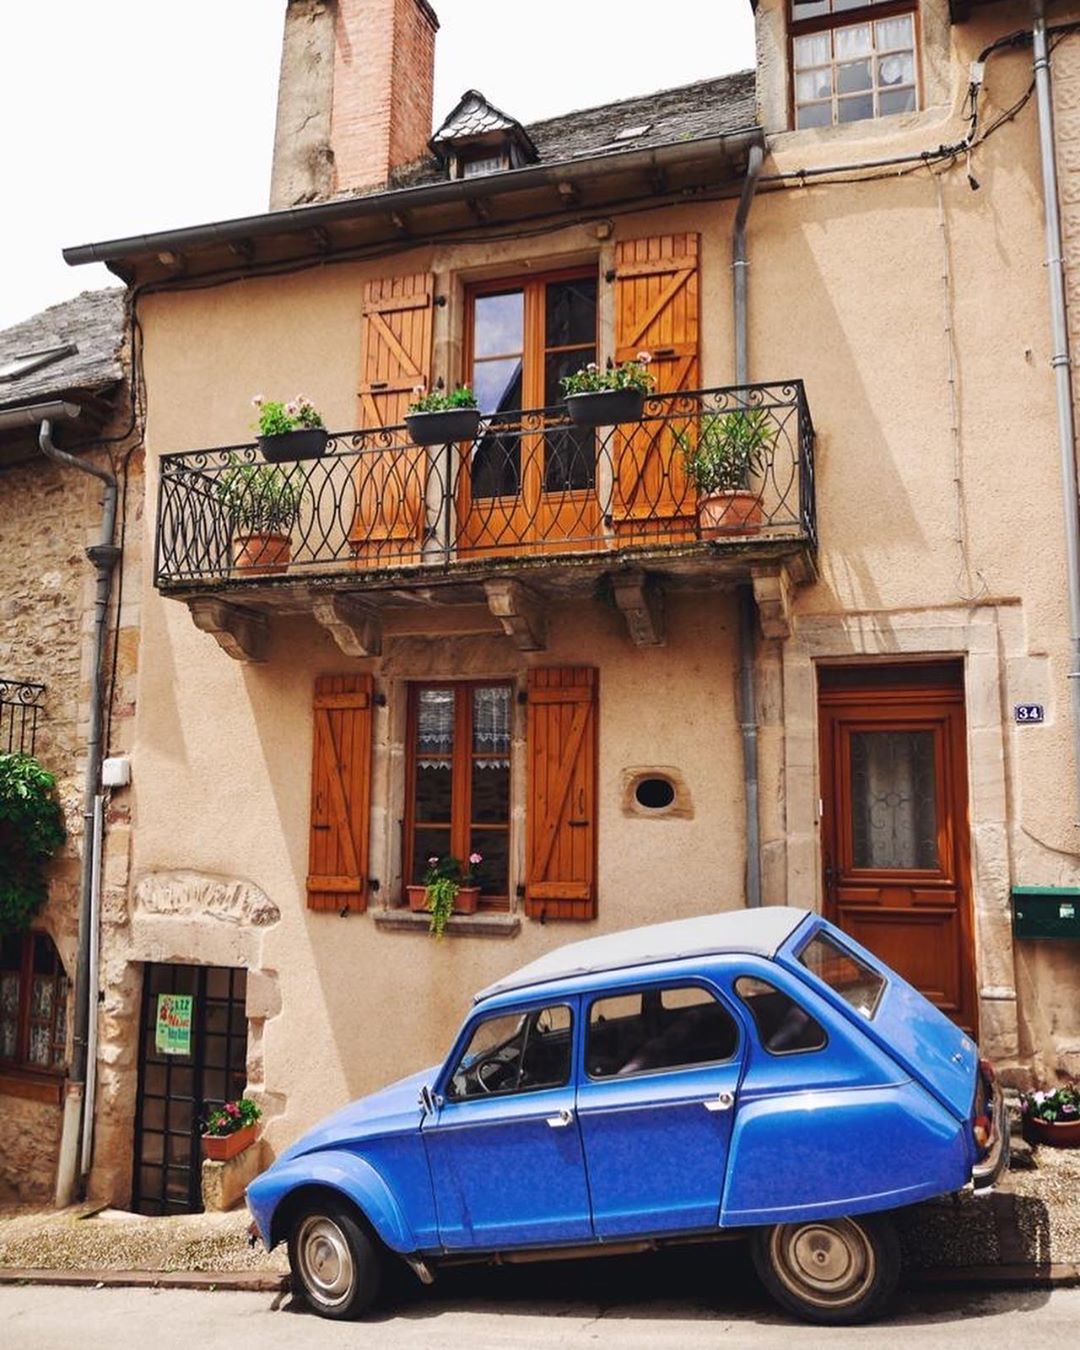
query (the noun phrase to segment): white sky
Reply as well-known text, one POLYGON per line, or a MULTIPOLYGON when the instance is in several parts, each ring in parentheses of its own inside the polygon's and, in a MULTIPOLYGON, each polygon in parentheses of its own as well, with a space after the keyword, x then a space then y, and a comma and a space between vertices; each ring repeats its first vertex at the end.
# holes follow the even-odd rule
MULTIPOLYGON (((0 329, 84 289, 119 283, 101 266, 68 268, 59 254, 62 247, 255 213, 267 205, 284 0, 22 0, 0 0, 0 119, 5 207, 0 218, 0 329)), ((435 118, 440 122, 466 88, 476 87, 511 115, 529 121, 750 66, 754 62, 751 14, 747 0, 588 0, 432 0, 442 22, 436 49, 435 118)))

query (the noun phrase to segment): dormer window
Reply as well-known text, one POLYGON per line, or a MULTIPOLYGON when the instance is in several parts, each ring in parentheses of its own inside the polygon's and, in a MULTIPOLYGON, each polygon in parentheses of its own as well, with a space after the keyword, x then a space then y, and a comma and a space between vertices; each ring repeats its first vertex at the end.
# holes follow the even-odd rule
POLYGON ((917 0, 791 0, 791 31, 795 122, 796 129, 836 125, 912 111, 918 107, 918 75, 916 45, 917 0))
POLYGON ((538 160, 536 148, 522 125, 487 101, 479 91, 469 90, 462 98, 434 135, 430 143, 432 149, 445 166, 448 177, 460 179, 477 177, 510 170, 538 160))

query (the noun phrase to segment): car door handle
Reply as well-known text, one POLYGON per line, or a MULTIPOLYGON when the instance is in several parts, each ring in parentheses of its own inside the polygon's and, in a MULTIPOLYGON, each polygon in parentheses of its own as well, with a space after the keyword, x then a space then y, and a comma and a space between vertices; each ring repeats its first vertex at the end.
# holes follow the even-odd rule
POLYGON ((573 1120, 573 1113, 569 1110, 564 1108, 554 1115, 546 1117, 546 1123, 552 1128, 563 1128, 570 1125, 573 1120))
POLYGON ((722 1092, 715 1098, 708 1099, 703 1103, 707 1110, 714 1112, 720 1112, 730 1110, 734 1104, 734 1096, 730 1093, 726 1092, 722 1092))

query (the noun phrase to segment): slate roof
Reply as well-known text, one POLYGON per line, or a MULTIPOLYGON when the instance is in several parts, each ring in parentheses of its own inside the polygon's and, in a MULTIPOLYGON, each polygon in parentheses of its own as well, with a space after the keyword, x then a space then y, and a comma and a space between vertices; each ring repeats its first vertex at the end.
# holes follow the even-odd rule
POLYGON ((70 346, 76 350, 11 380, 0 378, 0 408, 16 407, 76 391, 99 391, 123 380, 125 373, 121 358, 125 327, 124 288, 110 288, 83 292, 75 298, 50 307, 0 333, 0 371, 25 356, 51 348, 70 346))
POLYGON ((519 128, 519 123, 488 102, 478 90, 468 90, 431 139, 435 142, 464 139, 484 135, 491 132, 519 128))

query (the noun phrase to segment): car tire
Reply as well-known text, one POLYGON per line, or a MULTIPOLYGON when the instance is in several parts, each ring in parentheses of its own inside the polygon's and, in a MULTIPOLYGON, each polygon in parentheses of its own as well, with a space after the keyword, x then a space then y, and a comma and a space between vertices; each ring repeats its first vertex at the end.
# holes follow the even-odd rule
POLYGON ((377 1297, 382 1279, 382 1257, 376 1240, 365 1230, 356 1211, 344 1203, 329 1201, 306 1208, 297 1215, 290 1232, 288 1246, 293 1292, 321 1316, 336 1320, 350 1320, 359 1317, 377 1297))
POLYGON ((803 1320, 823 1325, 845 1325, 870 1321, 882 1313, 895 1291, 901 1268, 900 1244, 891 1220, 883 1215, 867 1215, 856 1218, 827 1219, 775 1225, 758 1230, 752 1238, 752 1257, 762 1283, 777 1302, 803 1320))

